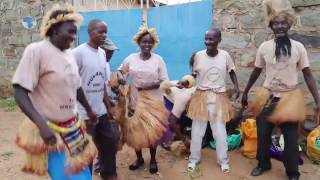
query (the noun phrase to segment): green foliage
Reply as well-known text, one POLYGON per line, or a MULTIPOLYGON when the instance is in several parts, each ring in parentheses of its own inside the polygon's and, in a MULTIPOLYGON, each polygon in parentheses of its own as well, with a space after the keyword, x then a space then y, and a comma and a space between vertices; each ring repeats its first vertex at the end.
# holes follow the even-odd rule
POLYGON ((16 111, 17 107, 17 105, 14 98, 9 98, 5 99, 0 99, 0 107, 6 108, 5 109, 6 112, 11 112, 16 111))
POLYGON ((186 176, 187 176, 192 180, 196 179, 202 176, 202 173, 198 165, 197 165, 194 170, 190 170, 188 169, 184 172, 182 173, 186 176))
POLYGON ((2 161, 6 161, 10 159, 14 154, 13 152, 3 152, 5 153, 1 153, 0 156, 0 164, 1 162, 2 161))

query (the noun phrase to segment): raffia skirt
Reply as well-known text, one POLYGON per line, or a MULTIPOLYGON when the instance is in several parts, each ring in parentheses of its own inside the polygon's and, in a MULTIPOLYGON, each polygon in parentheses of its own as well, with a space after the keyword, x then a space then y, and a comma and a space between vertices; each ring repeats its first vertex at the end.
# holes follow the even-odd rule
POLYGON ((129 96, 128 92, 123 93, 123 90, 119 96, 119 100, 117 106, 117 113, 116 117, 120 123, 121 129, 121 134, 122 142, 125 143, 136 150, 140 150, 143 148, 147 148, 151 146, 158 141, 166 130, 167 121, 168 119, 169 113, 164 104, 163 99, 154 96, 146 91, 141 91, 138 93, 135 110, 132 116, 128 116, 129 96))
POLYGON ((64 174, 68 175, 72 175, 76 174, 80 172, 84 169, 91 163, 92 163, 97 154, 97 150, 94 144, 90 138, 86 134, 81 127, 73 128, 76 132, 77 130, 79 136, 74 136, 74 131, 70 133, 72 133, 72 137, 68 137, 72 140, 67 140, 64 138, 67 133, 55 132, 57 143, 53 146, 46 145, 40 135, 38 127, 29 119, 27 117, 22 123, 19 128, 17 133, 15 143, 21 148, 25 151, 26 156, 26 160, 23 166, 22 170, 26 172, 36 174, 41 176, 46 174, 48 170, 48 154, 51 152, 60 152, 64 151, 67 156, 66 165, 61 164, 61 166, 66 166, 64 174), (71 146, 74 149, 71 152, 71 146))
MULTIPOLYGON (((271 114, 267 119, 270 122, 274 124, 279 124, 289 122, 295 123, 297 122, 301 122, 305 120, 306 112, 306 110, 303 93, 299 88, 293 90, 281 93, 281 96, 274 110, 271 114)), ((256 94, 254 99, 250 104, 249 102, 248 112, 249 112, 255 116, 258 116, 266 105, 267 107, 269 102, 270 104, 270 99, 272 96, 271 92, 267 89, 262 87, 260 87, 256 89, 256 94)))
MULTIPOLYGON (((208 100, 208 93, 214 93, 210 91, 198 90, 196 90, 194 94, 192 96, 189 104, 187 108, 187 116, 193 120, 198 120, 207 121, 209 120, 207 104, 208 100)), ((232 119, 234 115, 234 111, 230 101, 226 93, 216 93, 216 105, 214 110, 213 111, 211 122, 216 120, 217 113, 218 111, 222 111, 222 117, 225 122, 231 121, 229 120, 232 119)))

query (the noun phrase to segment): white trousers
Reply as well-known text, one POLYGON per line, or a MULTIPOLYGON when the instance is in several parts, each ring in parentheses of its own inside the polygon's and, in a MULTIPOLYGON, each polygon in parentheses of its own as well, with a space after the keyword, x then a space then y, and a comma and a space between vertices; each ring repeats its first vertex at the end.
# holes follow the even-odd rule
MULTIPOLYGON (((224 121, 222 118, 222 113, 220 110, 217 115, 216 119, 214 123, 210 121, 209 121, 212 131, 213 138, 214 138, 216 142, 216 146, 217 158, 218 164, 223 165, 228 164, 228 154, 227 135, 224 121)), ((192 163, 199 163, 201 159, 202 140, 206 130, 208 121, 198 120, 193 120, 192 122, 191 139, 191 144, 190 148, 191 154, 189 158, 189 162, 192 163)), ((208 104, 208 106, 209 120, 213 119, 212 118, 211 114, 216 105, 214 104, 208 104)))

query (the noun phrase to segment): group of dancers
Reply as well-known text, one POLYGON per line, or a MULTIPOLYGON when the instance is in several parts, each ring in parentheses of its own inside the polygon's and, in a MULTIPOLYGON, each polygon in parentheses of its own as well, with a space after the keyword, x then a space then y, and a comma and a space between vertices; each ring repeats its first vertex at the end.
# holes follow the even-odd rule
MULTIPOLYGON (((227 173, 231 170, 228 154, 226 123, 234 117, 234 111, 227 93, 226 79, 229 74, 233 85, 235 99, 240 96, 235 64, 228 52, 217 47, 223 38, 220 30, 216 28, 209 29, 204 35, 205 49, 192 54, 190 61, 190 74, 177 81, 169 81, 165 60, 159 55, 152 52, 160 42, 155 29, 142 26, 133 38, 133 42, 139 47, 139 52, 132 53, 124 59, 120 67, 111 73, 109 62, 114 51, 119 49, 107 38, 108 26, 104 21, 97 19, 91 20, 88 25, 89 41, 71 50, 71 43, 75 40, 77 29, 81 23, 82 17, 71 5, 56 5, 44 16, 41 28, 42 41, 32 43, 26 47, 12 80, 15 99, 26 116, 17 133, 16 144, 26 152, 27 160, 22 170, 42 175, 48 173, 53 180, 73 179, 78 180, 88 180, 92 178, 93 164, 94 158, 98 159, 97 167, 102 179, 119 179, 116 169, 116 154, 121 144, 125 143, 135 150, 137 158, 128 168, 135 171, 145 163, 141 149, 149 147, 150 153, 149 173, 159 172, 156 157, 157 145, 172 140, 172 134, 178 139, 187 140, 179 128, 183 111, 192 120, 190 146, 190 155, 187 169, 193 172, 201 160, 202 140, 209 122, 216 144, 217 160, 222 172, 227 173), (165 107, 163 94, 174 104, 171 112, 165 107), (112 91, 117 95, 113 98, 112 91)), ((258 139, 257 156, 258 164, 251 172, 251 176, 258 176, 271 168, 270 156, 268 152, 271 142, 271 133, 274 126, 279 126, 284 136, 285 145, 283 161, 289 180, 299 180, 298 161, 298 123, 304 120, 305 110, 302 94, 298 87, 298 72, 302 71, 306 83, 315 101, 315 120, 320 118, 320 101, 315 81, 310 69, 310 65, 305 47, 299 42, 289 38, 288 31, 295 22, 294 12, 288 0, 264 0, 267 26, 274 32, 274 38, 261 44, 258 49, 253 71, 242 95, 242 106, 253 112, 256 116, 258 139), (256 99, 248 104, 247 99, 248 93, 264 68, 266 75, 262 90, 256 92, 256 99)))

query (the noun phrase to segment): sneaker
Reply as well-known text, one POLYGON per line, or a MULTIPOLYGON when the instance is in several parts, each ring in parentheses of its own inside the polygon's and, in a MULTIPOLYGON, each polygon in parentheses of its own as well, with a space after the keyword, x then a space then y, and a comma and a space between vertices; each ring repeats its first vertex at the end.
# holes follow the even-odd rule
POLYGON ((189 162, 187 166, 187 170, 190 171, 194 171, 196 167, 197 164, 192 162, 189 162))
POLYGON ((230 171, 230 169, 229 164, 222 164, 221 167, 222 172, 225 173, 229 173, 230 171))

